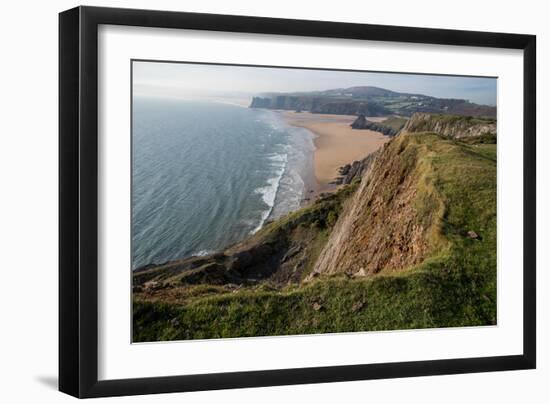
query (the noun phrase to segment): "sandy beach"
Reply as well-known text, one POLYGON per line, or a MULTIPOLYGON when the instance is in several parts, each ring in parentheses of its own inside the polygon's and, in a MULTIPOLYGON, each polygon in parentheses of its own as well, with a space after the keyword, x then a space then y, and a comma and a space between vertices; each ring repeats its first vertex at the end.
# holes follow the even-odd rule
MULTIPOLYGON (((318 192, 330 189, 330 184, 338 175, 338 168, 353 161, 362 159, 379 148, 391 138, 380 133, 368 130, 354 130, 349 125, 357 118, 354 116, 344 115, 312 114, 308 112, 300 112, 282 111, 281 113, 290 125, 307 128, 316 135, 314 142, 316 149, 314 153, 314 166, 318 192)), ((380 121, 385 118, 367 118, 372 121, 380 121)))

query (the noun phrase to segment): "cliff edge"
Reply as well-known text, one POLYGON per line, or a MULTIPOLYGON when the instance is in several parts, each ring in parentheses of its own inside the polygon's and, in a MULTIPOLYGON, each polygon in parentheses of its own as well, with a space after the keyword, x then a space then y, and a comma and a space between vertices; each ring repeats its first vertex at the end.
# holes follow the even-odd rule
POLYGON ((496 119, 490 118, 468 117, 454 115, 438 114, 414 113, 401 130, 403 132, 415 133, 416 132, 433 132, 448 137, 458 139, 463 139, 479 137, 493 138, 496 144, 497 129, 496 119))

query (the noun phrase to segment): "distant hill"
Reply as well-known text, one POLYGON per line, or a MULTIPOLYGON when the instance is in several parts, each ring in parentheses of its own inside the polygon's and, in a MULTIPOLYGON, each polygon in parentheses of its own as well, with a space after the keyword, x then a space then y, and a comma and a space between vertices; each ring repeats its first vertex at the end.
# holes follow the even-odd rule
POLYGON ((357 86, 355 87, 309 92, 279 93, 267 93, 253 98, 250 105, 251 108, 281 109, 286 110, 308 111, 314 113, 342 114, 351 115, 380 116, 393 115, 410 116, 415 112, 434 113, 441 113, 465 116, 496 118, 496 107, 486 105, 476 104, 463 99, 440 98, 419 94, 402 93, 372 86, 357 86))
POLYGON ((496 143, 497 129, 496 124, 496 120, 491 118, 477 118, 466 116, 435 114, 415 113, 403 126, 402 131, 411 133, 420 132, 433 132, 448 137, 465 141, 472 138, 478 142, 483 139, 483 142, 496 143))
POLYGON ((345 89, 340 89, 328 90, 321 93, 328 95, 335 95, 350 94, 354 97, 394 97, 399 95, 400 93, 378 87, 372 86, 358 86, 345 89))

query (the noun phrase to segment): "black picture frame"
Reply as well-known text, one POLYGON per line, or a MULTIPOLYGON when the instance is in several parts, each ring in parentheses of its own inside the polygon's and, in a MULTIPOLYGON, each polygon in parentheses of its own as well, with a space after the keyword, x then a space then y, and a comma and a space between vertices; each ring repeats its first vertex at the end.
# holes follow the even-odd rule
POLYGON ((142 10, 86 7, 77 7, 59 14, 59 290, 59 391, 81 398, 268 386, 480 372, 536 368, 536 153, 536 36, 528 35, 416 28, 302 20, 142 10), (290 369, 98 381, 98 164, 98 28, 99 24, 186 29, 380 41, 518 49, 523 50, 524 64, 523 115, 524 169, 523 210, 523 355, 506 356, 290 369))

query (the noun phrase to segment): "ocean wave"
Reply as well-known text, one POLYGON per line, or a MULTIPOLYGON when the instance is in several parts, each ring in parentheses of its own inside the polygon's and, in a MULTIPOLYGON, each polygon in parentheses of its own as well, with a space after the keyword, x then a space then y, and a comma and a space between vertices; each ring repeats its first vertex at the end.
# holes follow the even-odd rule
POLYGON ((286 153, 278 153, 280 154, 275 153, 273 154, 268 155, 267 159, 273 162, 278 162, 283 163, 283 169, 284 167, 288 161, 288 154, 286 153))
POLYGON ((191 256, 196 257, 201 257, 209 255, 213 253, 215 251, 207 250, 201 250, 197 252, 192 254, 191 256))
POLYGON ((289 212, 299 208, 306 191, 306 179, 313 174, 313 152, 315 148, 313 141, 314 135, 309 130, 289 125, 279 113, 268 111, 262 115, 263 120, 267 123, 276 134, 282 135, 282 142, 276 145, 280 152, 268 154, 266 158, 276 174, 269 179, 267 185, 256 189, 255 192, 262 195, 262 199, 269 208, 261 213, 260 223, 250 232, 253 234, 260 230, 269 218, 277 218, 289 212))
POLYGON ((261 219, 259 225, 251 231, 252 235, 262 228, 263 225, 270 215, 273 210, 278 190, 279 190, 280 184, 286 169, 288 160, 288 154, 284 153, 285 154, 273 154, 268 156, 268 159, 275 163, 280 163, 278 164, 272 164, 272 167, 276 168, 275 175, 267 180, 267 185, 262 187, 257 188, 254 192, 261 195, 262 201, 269 207, 262 212, 261 219))

